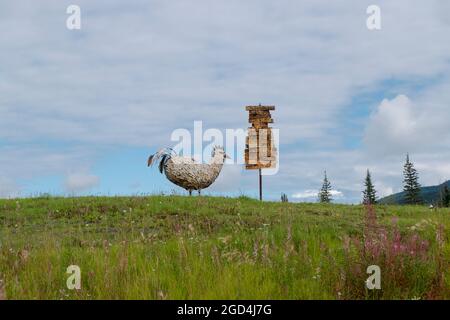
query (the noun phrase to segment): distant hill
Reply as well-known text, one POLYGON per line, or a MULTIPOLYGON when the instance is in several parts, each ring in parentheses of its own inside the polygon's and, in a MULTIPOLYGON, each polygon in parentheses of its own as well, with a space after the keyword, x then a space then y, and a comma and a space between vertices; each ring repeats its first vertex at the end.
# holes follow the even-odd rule
MULTIPOLYGON (((446 185, 450 188, 450 180, 440 185, 424 187, 421 188, 421 195, 423 199, 426 204, 435 204, 439 201, 440 197, 440 192, 442 188, 446 185)), ((401 192, 383 198, 378 201, 381 204, 405 204, 405 192, 401 192)))

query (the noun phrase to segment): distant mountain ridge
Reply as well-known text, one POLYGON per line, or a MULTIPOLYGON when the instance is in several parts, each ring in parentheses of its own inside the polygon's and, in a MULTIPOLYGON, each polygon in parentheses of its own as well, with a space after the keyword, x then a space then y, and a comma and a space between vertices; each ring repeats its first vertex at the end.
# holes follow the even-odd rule
MULTIPOLYGON (((422 198, 426 204, 437 204, 440 198, 440 193, 443 187, 446 185, 450 188, 450 180, 442 184, 435 186, 429 186, 421 188, 421 194, 422 198)), ((379 199, 377 203, 384 204, 406 204, 405 197, 405 192, 401 192, 379 199)))

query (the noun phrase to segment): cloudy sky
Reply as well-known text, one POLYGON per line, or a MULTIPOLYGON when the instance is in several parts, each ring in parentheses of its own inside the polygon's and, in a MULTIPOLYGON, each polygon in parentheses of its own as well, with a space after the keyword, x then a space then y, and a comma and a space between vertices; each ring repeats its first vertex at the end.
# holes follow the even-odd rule
MULTIPOLYGON (((282 191, 295 201, 314 201, 325 169, 333 186, 335 199, 339 202, 359 203, 365 171, 370 168, 380 197, 402 189, 402 167, 406 153, 410 152, 424 185, 435 185, 450 178, 450 2, 446 0, 371 0, 304 1, 292 0, 200 0, 118 1, 104 0, 38 1, 7 0, 0 3, 0 197, 30 196, 45 193, 64 195, 103 195, 184 192, 164 179, 155 168, 149 169, 145 166, 148 155, 161 147, 173 145, 169 137, 176 128, 192 129, 195 120, 202 120, 204 128, 247 128, 245 105, 262 103, 276 106, 274 126, 280 129, 280 169, 277 175, 265 177, 265 194, 268 199, 278 199, 282 191), (369 31, 366 26, 367 6, 375 4, 381 8, 381 30, 369 31), (68 30, 66 9, 71 3, 81 7, 81 30, 68 30)), ((257 172, 246 172, 240 165, 226 165, 220 178, 208 192, 212 194, 256 196, 257 191, 257 172)))

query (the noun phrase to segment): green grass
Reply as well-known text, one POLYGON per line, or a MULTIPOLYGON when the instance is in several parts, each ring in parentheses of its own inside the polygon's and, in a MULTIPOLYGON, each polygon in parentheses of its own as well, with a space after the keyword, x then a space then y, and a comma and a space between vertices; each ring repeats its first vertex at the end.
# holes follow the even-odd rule
MULTIPOLYGON (((261 202, 243 197, 237 199, 208 197, 153 196, 149 197, 126 197, 44 198, 0 200, 0 279, 4 284, 4 293, 8 299, 330 299, 345 298, 340 291, 339 279, 347 261, 344 256, 343 240, 346 236, 361 237, 365 212, 363 206, 303 204, 261 202), (82 273, 82 290, 68 290, 66 268, 70 265, 79 265, 82 273)), ((450 273, 449 268, 450 246, 450 210, 432 210, 422 207, 377 206, 376 210, 381 223, 389 225, 394 216, 399 217, 399 226, 402 232, 417 232, 431 243, 430 262, 419 266, 408 276, 418 280, 408 282, 409 287, 393 288, 382 281, 382 299, 405 299, 428 298, 433 287, 429 280, 437 270, 433 260, 439 253, 436 249, 436 229, 438 225, 444 225, 445 241, 443 250, 444 260, 444 288, 434 296, 450 300, 450 273)), ((363 298, 373 297, 369 291, 363 298)))

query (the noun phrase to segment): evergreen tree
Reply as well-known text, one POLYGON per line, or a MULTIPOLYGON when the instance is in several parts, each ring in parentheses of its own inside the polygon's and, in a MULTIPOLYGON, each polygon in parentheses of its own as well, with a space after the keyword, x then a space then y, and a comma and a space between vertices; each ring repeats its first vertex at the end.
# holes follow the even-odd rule
POLYGON ((413 163, 410 161, 409 154, 407 154, 406 161, 404 168, 404 184, 405 200, 407 204, 422 204, 421 193, 421 186, 419 182, 419 178, 417 170, 414 167, 413 163))
POLYGON ((363 203, 371 205, 376 203, 376 191, 372 182, 372 180, 371 175, 369 170, 367 170, 367 173, 365 181, 365 189, 363 192, 363 203))
POLYGON ((331 190, 331 184, 328 179, 326 170, 324 174, 324 179, 322 187, 319 193, 319 202, 322 203, 329 203, 332 201, 331 190))
POLYGON ((443 207, 450 207, 450 190, 447 184, 446 183, 442 189, 441 188, 440 205, 443 207))

